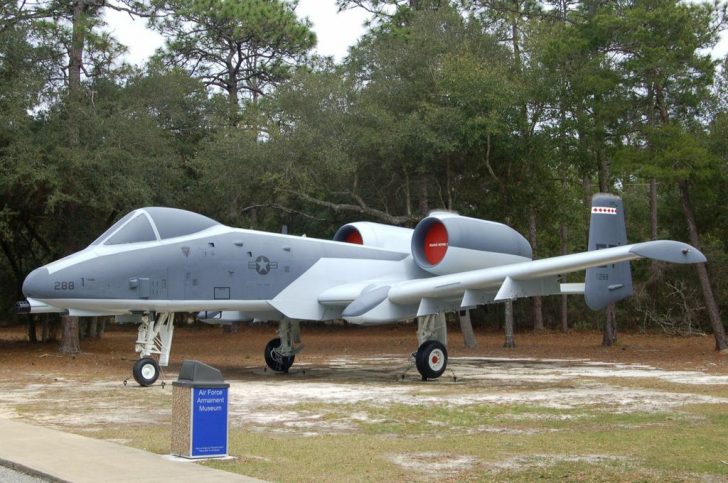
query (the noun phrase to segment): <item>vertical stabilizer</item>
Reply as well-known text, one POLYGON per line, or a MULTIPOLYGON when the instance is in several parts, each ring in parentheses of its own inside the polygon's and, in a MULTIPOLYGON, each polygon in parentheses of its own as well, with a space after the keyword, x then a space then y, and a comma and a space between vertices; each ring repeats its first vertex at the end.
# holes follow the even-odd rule
MULTIPOLYGON (((620 197, 604 193, 598 193, 593 196, 592 201, 588 248, 589 251, 618 246, 627 245, 627 240, 623 204, 620 197)), ((585 290, 584 294, 587 305, 592 309, 596 310, 606 307, 607 305, 631 296, 633 292, 630 266, 628 261, 586 269, 585 290)))

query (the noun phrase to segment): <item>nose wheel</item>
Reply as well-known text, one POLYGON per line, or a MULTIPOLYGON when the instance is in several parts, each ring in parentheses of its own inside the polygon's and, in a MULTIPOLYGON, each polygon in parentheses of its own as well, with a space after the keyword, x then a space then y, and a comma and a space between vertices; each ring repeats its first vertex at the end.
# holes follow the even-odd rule
POLYGON ((416 368, 421 375, 423 380, 439 378, 445 371, 447 364, 447 350, 443 344, 434 340, 430 340, 421 344, 415 356, 416 368))
POLYGON ((160 367, 156 360, 146 357, 147 358, 142 358, 136 361, 133 367, 133 377, 138 384, 145 387, 152 385, 158 378, 160 374, 160 367))

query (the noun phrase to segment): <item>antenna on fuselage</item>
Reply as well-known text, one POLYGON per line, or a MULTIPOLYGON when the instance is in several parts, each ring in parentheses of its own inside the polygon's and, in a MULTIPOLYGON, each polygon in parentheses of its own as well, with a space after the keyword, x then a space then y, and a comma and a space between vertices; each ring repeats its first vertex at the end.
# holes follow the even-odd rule
POLYGON ((288 233, 288 225, 284 224, 283 226, 282 224, 281 232, 282 234, 287 235, 288 233))

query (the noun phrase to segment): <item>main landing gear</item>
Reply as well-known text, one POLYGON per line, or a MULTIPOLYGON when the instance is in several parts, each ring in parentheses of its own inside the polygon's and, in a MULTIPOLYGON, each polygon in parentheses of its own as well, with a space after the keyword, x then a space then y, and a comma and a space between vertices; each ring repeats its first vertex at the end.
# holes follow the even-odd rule
POLYGON ((156 314, 150 321, 150 314, 143 314, 137 340, 135 344, 135 351, 140 354, 140 359, 136 361, 133 367, 133 377, 138 384, 145 387, 154 384, 159 377, 161 372, 160 368, 168 365, 174 328, 174 313, 170 312, 156 314), (159 362, 152 358, 153 354, 159 354, 159 362))
POLYGON ((448 355, 446 347, 447 345, 447 331, 445 315, 441 313, 418 317, 418 328, 417 332, 419 347, 414 356, 417 369, 421 376, 423 381, 438 378, 446 371, 448 355))
POLYGON ((295 348, 293 343, 300 343, 300 323, 296 320, 284 319, 279 322, 278 336, 267 343, 264 353, 266 365, 272 370, 278 372, 288 372, 294 361, 295 355, 303 349, 302 344, 295 348))

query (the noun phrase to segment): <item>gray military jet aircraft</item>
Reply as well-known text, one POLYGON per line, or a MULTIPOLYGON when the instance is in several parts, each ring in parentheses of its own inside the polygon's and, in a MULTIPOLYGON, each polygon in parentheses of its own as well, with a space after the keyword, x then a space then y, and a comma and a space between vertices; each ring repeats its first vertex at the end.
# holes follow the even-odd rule
POLYGON ((621 198, 601 193, 593 197, 588 251, 532 261, 532 248, 524 237, 504 224, 461 216, 447 212, 433 212, 411 229, 366 222, 348 223, 336 231, 333 241, 231 228, 202 215, 178 209, 155 207, 138 209, 124 216, 86 249, 32 271, 22 285, 27 301, 19 302, 19 312, 60 312, 75 316, 115 315, 121 318, 136 318, 141 323, 135 349, 141 356, 132 369, 135 380, 142 386, 152 385, 169 359, 176 312, 200 312, 201 318, 211 323, 228 323, 233 320, 279 320, 278 336, 267 344, 264 354, 267 366, 276 371, 288 371, 301 347, 299 321, 344 319, 353 324, 378 325, 417 317, 419 346, 414 358, 422 379, 439 378, 447 365, 447 334, 444 313, 523 297, 580 292, 593 310, 632 295, 629 260, 645 258, 675 263, 699 263, 707 261, 699 250, 674 240, 627 244, 621 198), (564 273, 586 270, 585 284, 561 283, 564 273))

